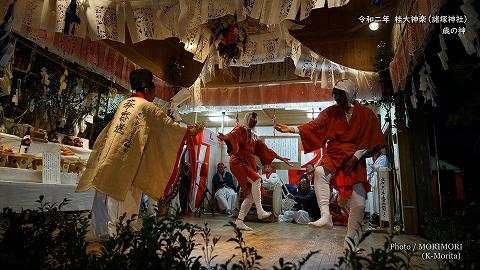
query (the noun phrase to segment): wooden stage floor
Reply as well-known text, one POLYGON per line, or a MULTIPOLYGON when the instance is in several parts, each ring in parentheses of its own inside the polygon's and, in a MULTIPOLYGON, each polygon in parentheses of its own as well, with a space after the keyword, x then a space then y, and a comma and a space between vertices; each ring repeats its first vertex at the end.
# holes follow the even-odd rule
MULTIPOLYGON (((292 261, 299 261, 311 251, 319 250, 319 253, 312 256, 303 269, 327 269, 334 268, 337 258, 343 254, 343 241, 346 231, 346 226, 336 226, 331 230, 326 230, 314 228, 307 225, 302 225, 290 223, 266 222, 246 222, 247 225, 251 227, 254 231, 244 231, 243 235, 247 245, 255 247, 259 255, 263 257, 260 261, 260 267, 264 268, 271 269, 273 265, 278 265, 278 259, 282 257, 287 260, 292 261)), ((219 256, 212 262, 217 263, 224 262, 234 254, 238 256, 240 252, 234 249, 235 243, 226 241, 235 235, 232 228, 224 225, 235 220, 224 215, 216 215, 213 217, 210 215, 202 215, 201 217, 187 216, 182 219, 186 222, 201 225, 208 222, 208 227, 212 229, 212 236, 221 237, 213 254, 219 256)), ((383 247, 386 234, 380 233, 372 233, 360 247, 370 251, 370 247, 377 248, 383 247)), ((406 235, 399 235, 394 238, 395 242, 400 244, 407 243, 412 244, 417 243, 426 243, 427 241, 419 237, 406 235)), ((413 259, 414 264, 429 268, 436 268, 436 261, 424 261, 418 257, 413 259)), ((195 255, 202 255, 202 251, 199 247, 195 252, 195 255)), ((204 243, 200 235, 197 243, 204 243)))
MULTIPOLYGON (((254 231, 242 231, 247 246, 255 247, 259 255, 263 257, 259 262, 262 269, 272 269, 273 264, 278 266, 278 260, 282 257, 288 261, 299 261, 311 251, 319 250, 318 254, 313 255, 302 269, 332 269, 338 261, 338 257, 343 254, 343 241, 346 231, 346 226, 336 226, 331 230, 326 230, 315 228, 309 226, 290 223, 266 222, 246 222, 254 231)), ((207 215, 196 217, 192 215, 183 217, 183 221, 201 226, 207 223, 213 237, 221 237, 214 250, 214 255, 218 255, 213 261, 213 266, 217 263, 225 263, 234 253, 237 257, 241 254, 235 248, 235 243, 226 241, 235 236, 232 227, 224 226, 235 219, 216 213, 215 216, 207 215)), ((383 248, 386 233, 372 233, 360 247, 368 251, 372 248, 383 248)), ((425 239, 416 236, 406 235, 398 235, 393 240, 399 244, 412 244, 428 243, 425 239)), ((424 261, 418 256, 412 260, 414 265, 418 265, 428 269, 438 268, 436 261, 424 261)), ((201 235, 197 235, 196 243, 199 244, 191 255, 204 257, 201 248, 204 243, 201 235)), ((100 250, 100 244, 94 240, 90 230, 86 239, 91 241, 88 249, 100 250)))

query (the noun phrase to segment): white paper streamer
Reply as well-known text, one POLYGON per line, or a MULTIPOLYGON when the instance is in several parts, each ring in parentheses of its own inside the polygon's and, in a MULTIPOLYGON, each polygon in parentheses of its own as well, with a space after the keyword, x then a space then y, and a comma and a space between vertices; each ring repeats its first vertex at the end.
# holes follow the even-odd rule
POLYGON ((103 0, 91 1, 87 9, 88 28, 89 34, 92 40, 107 39, 125 43, 125 22, 126 24, 124 8, 125 10, 125 3, 117 4, 114 2, 103 0))
POLYGON ((446 70, 448 70, 449 66, 448 65, 448 56, 445 50, 443 50, 439 52, 438 55, 441 61, 443 69, 446 70))

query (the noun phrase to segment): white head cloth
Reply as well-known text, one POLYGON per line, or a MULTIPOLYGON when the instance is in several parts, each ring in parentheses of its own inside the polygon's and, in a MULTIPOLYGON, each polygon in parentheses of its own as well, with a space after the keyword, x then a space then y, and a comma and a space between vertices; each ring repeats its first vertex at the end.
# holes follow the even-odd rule
POLYGON ((349 79, 343 79, 339 81, 338 81, 334 87, 334 88, 345 91, 347 98, 348 102, 351 104, 353 104, 357 96, 358 90, 358 89, 355 83, 349 79))
MULTIPOLYGON (((254 113, 257 114, 254 112, 249 112, 245 114, 244 119, 242 124, 245 128, 250 129, 249 127, 249 123, 251 118, 254 113)), ((255 131, 255 128, 254 128, 250 130, 255 131)))

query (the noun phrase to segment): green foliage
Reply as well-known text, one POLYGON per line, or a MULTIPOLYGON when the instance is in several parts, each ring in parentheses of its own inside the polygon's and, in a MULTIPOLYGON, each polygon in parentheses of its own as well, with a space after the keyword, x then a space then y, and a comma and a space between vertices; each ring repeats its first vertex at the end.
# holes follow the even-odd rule
MULTIPOLYGON (((133 219, 118 223, 116 229, 117 233, 102 244, 101 252, 97 259, 97 266, 101 269, 200 269, 199 257, 192 257, 191 254, 195 246, 194 237, 197 233, 194 225, 181 222, 178 216, 158 218, 149 217, 145 219, 142 228, 138 231, 131 229, 130 225, 133 219)), ((124 221, 124 216, 119 220, 124 221)))
MULTIPOLYGON (((116 226, 116 234, 110 237, 101 243, 100 252, 87 251, 88 244, 85 239, 90 221, 85 216, 65 213, 60 210, 69 201, 65 200, 58 205, 43 202, 43 196, 38 200, 40 207, 36 210, 23 210, 19 214, 7 208, 3 210, 0 232, 0 268, 5 269, 90 269, 98 270, 109 269, 192 269, 196 270, 239 269, 259 269, 259 262, 262 258, 254 247, 249 247, 245 242, 241 231, 231 222, 228 226, 234 227, 235 237, 227 241, 238 243, 236 249, 240 251, 240 256, 233 256, 223 264, 212 265, 212 261, 215 257, 214 249, 220 238, 212 237, 211 231, 206 224, 202 227, 182 222, 179 216, 149 217, 143 219, 143 226, 138 230, 134 229, 135 216, 125 221, 125 216, 120 217, 120 221, 116 226), (193 256, 192 253, 199 244, 195 243, 195 238, 199 233, 204 241, 202 248, 204 256, 205 265, 201 265, 202 256, 193 256)), ((299 262, 294 263, 279 259, 280 266, 272 269, 299 269, 317 252, 312 252, 299 262)))
POLYGON ((220 237, 213 237, 212 239, 211 233, 211 229, 207 227, 207 223, 205 223, 203 227, 200 229, 200 233, 205 244, 202 247, 202 251, 204 255, 204 257, 205 263, 208 269, 212 268, 212 260, 218 256, 214 255, 213 256, 214 249, 216 245, 220 239, 220 237))
MULTIPOLYGON (((96 93, 103 88, 94 82, 88 81, 84 81, 72 75, 66 76, 67 88, 59 94, 60 80, 63 73, 52 73, 49 78, 50 82, 47 90, 44 90, 40 75, 34 72, 30 72, 25 76, 22 90, 22 94, 19 101, 18 110, 22 112, 28 110, 39 115, 43 126, 49 126, 54 130, 66 133, 71 133, 75 124, 83 117, 94 112, 98 101, 91 96, 96 93), (56 128, 62 120, 65 117, 65 126, 56 128)), ((31 122, 35 121, 32 116, 31 122)))
POLYGON ((234 229, 235 237, 227 240, 229 242, 233 242, 237 244, 235 248, 241 250, 241 256, 238 263, 233 265, 233 269, 261 269, 257 266, 259 265, 258 260, 263 258, 258 254, 256 248, 247 246, 245 242, 241 231, 233 222, 229 222, 228 226, 232 226, 234 229))
MULTIPOLYGON (((349 247, 344 251, 344 255, 338 258, 338 262, 334 265, 338 269, 405 269, 418 269, 419 266, 413 265, 411 264, 411 260, 414 254, 413 250, 407 251, 403 250, 391 249, 390 247, 393 242, 394 236, 390 234, 385 240, 384 247, 376 249, 375 248, 371 248, 370 252, 363 249, 357 249, 349 243, 349 247)), ((372 232, 365 232, 360 239, 358 244, 362 243, 372 232)))
MULTIPOLYGON (((0 269, 91 269, 95 270, 112 269, 190 269, 198 270, 261 269, 259 265, 262 258, 255 248, 247 245, 241 231, 231 222, 225 226, 232 226, 235 236, 226 241, 237 243, 235 249, 241 254, 234 254, 224 263, 215 265, 212 261, 217 257, 214 250, 220 238, 212 236, 211 231, 205 223, 202 227, 182 222, 179 215, 143 218, 143 224, 139 230, 134 229, 135 216, 125 221, 125 216, 121 217, 116 229, 116 234, 101 243, 100 251, 89 251, 86 236, 90 221, 83 215, 66 213, 61 211, 67 200, 57 205, 43 202, 43 197, 40 197, 38 210, 23 210, 19 214, 7 208, 2 211, 0 229, 0 269), (192 256, 193 251, 200 245, 204 256, 192 256), (201 236, 203 244, 195 243, 196 236, 201 236)), ((479 264, 477 252, 480 247, 478 231, 479 208, 472 207, 467 209, 458 217, 443 218, 430 214, 426 215, 428 227, 424 228, 427 238, 436 243, 463 243, 462 260, 440 261, 438 267, 442 269, 477 269, 479 264)), ((394 236, 386 236, 383 248, 372 248, 368 251, 350 246, 338 260, 335 269, 417 269, 421 267, 412 263, 412 258, 418 255, 411 251, 393 249, 389 248, 394 242, 394 236)), ((317 251, 310 253, 298 262, 290 262, 280 258, 277 265, 271 267, 276 270, 300 270, 317 251)), ((372 232, 365 232, 358 243, 363 243, 372 232)))
POLYGON ((65 200, 58 205, 43 202, 43 196, 37 201, 40 205, 38 210, 24 210, 20 213, 16 213, 9 208, 5 208, 2 215, 5 221, 1 223, 0 232, 0 263, 3 269, 82 269, 84 265, 89 265, 94 258, 91 254, 87 254, 85 238, 88 226, 88 220, 78 215, 68 215, 60 209, 69 201, 65 200))
POLYGON ((309 254, 301 260, 296 263, 286 261, 282 258, 279 258, 279 266, 273 266, 273 269, 276 270, 300 270, 311 257, 316 254, 320 252, 318 251, 311 251, 309 254))

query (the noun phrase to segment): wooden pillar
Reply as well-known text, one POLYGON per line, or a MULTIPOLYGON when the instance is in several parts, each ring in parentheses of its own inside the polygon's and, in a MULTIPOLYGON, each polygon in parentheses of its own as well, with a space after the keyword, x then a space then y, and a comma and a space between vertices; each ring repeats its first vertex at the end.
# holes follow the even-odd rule
POLYGON ((412 155, 412 146, 409 131, 406 125, 404 100, 402 90, 396 93, 395 102, 395 113, 398 141, 398 148, 400 168, 400 179, 401 197, 404 229, 406 234, 418 234, 418 215, 415 183, 414 162, 412 155))
POLYGON ((429 115, 420 108, 413 112, 411 125, 409 129, 411 136, 411 141, 414 164, 415 181, 417 198, 418 220, 421 228, 424 227, 425 217, 425 213, 435 211, 434 204, 434 192, 432 184, 432 175, 430 147, 429 132, 432 126, 433 121, 431 121, 429 115))
POLYGON ((406 124, 405 113, 404 92, 400 91, 396 99, 396 122, 398 133, 398 145, 399 149, 401 197, 405 233, 410 234, 419 234, 421 226, 425 221, 425 214, 435 209, 434 190, 432 183, 432 174, 430 156, 430 149, 429 130, 431 126, 428 115, 422 108, 410 112, 410 116, 409 128, 406 124))

